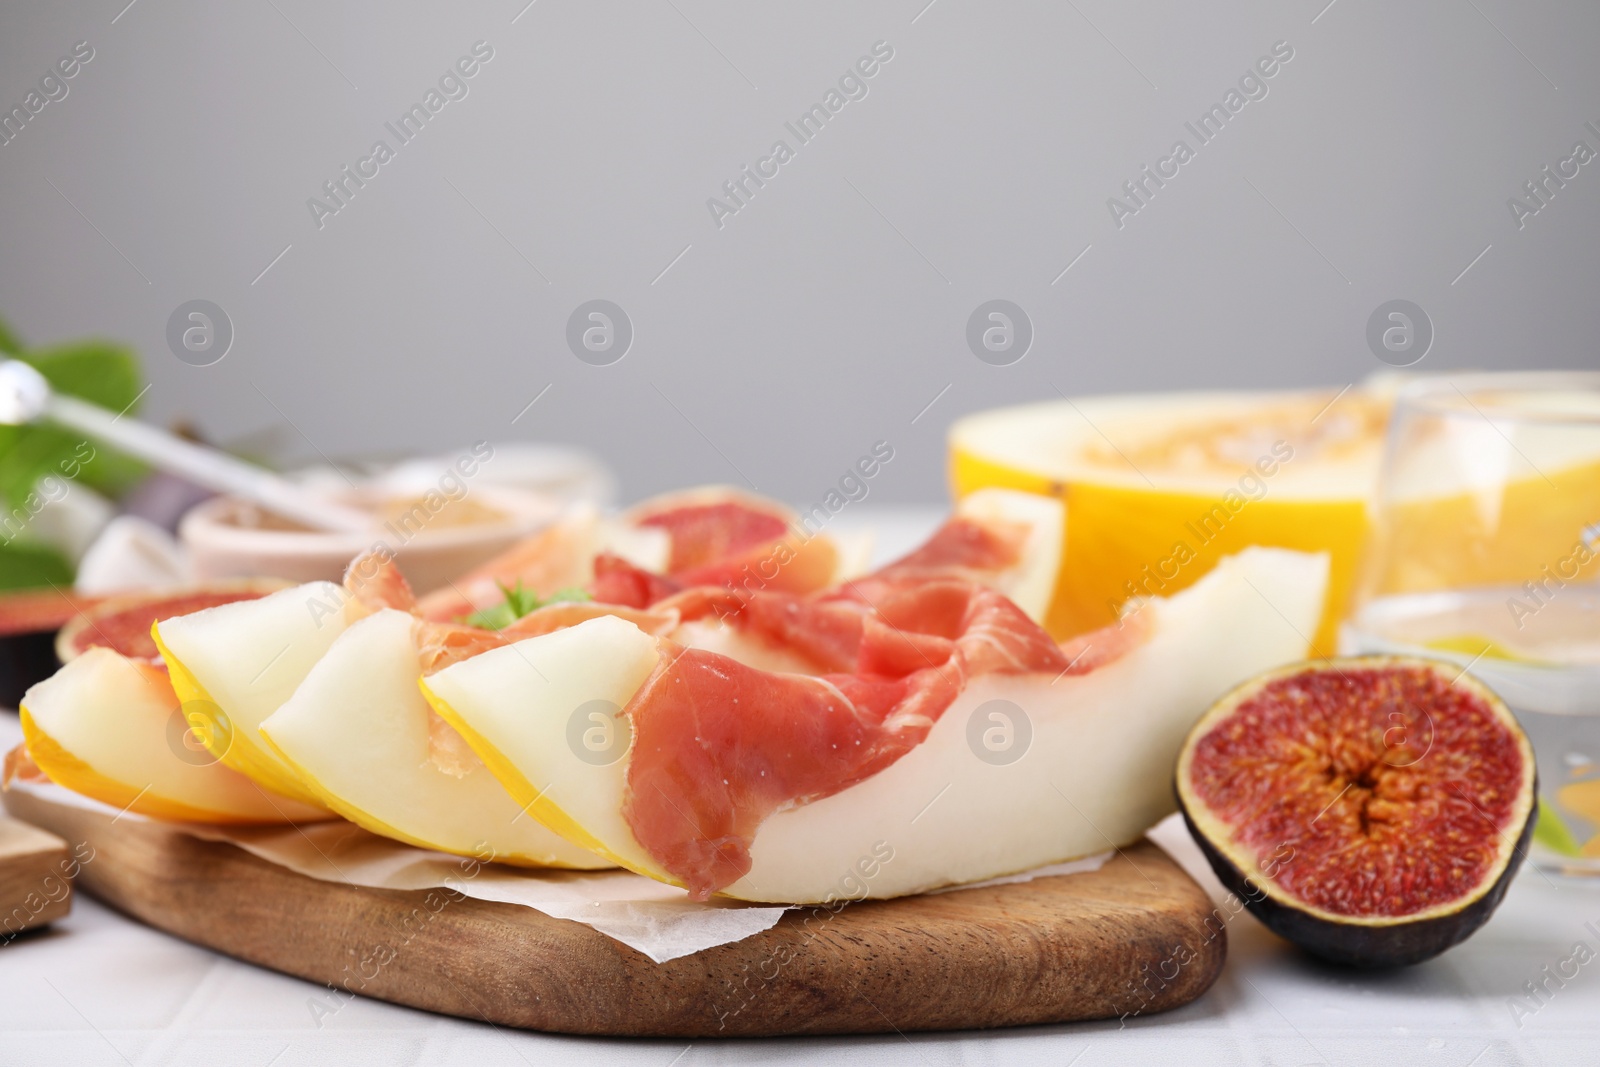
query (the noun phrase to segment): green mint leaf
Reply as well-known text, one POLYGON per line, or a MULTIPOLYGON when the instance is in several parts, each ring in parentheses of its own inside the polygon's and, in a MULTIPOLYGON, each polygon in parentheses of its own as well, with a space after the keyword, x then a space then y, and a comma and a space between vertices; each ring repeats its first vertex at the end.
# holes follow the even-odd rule
POLYGON ((559 602, 583 602, 591 599, 588 593, 580 587, 569 587, 558 590, 542 601, 533 590, 525 589, 519 581, 511 588, 497 582, 504 598, 502 602, 477 611, 466 617, 465 622, 469 625, 485 629, 498 630, 503 629, 525 616, 542 607, 559 602))

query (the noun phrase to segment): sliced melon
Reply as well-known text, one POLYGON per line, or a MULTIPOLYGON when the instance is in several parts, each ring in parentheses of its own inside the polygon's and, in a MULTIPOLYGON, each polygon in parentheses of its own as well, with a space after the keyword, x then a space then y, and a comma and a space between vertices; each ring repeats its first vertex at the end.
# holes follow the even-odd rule
POLYGON ((438 722, 417 687, 421 677, 412 615, 385 609, 348 627, 336 640, 288 700, 262 722, 259 730, 269 745, 328 807, 372 832, 426 848, 513 864, 594 869, 611 866, 607 861, 557 835, 523 811, 446 723, 438 722))
POLYGON ((259 600, 237 602, 158 622, 151 631, 171 674, 172 684, 190 717, 202 719, 206 728, 197 731, 206 745, 221 761, 274 791, 312 805, 321 806, 315 794, 281 758, 265 744, 258 731, 260 723, 286 701, 349 624, 365 613, 341 587, 330 582, 313 582, 271 594, 259 600))
POLYGON ((631 623, 613 616, 605 616, 467 659, 423 680, 422 689, 430 705, 467 740, 520 806, 565 838, 622 866, 665 880, 666 875, 634 840, 623 819, 619 797, 625 787, 627 722, 617 714, 653 670, 658 658, 657 641, 631 623))
MULTIPOLYGON (((1128 646, 1121 655, 1084 675, 982 675, 944 712, 925 741, 883 771, 832 796, 774 814, 761 825, 751 848, 752 868, 724 894, 747 900, 800 903, 854 896, 889 897, 1016 872, 1130 843, 1174 808, 1170 772, 1187 729, 1216 697, 1246 677, 1302 656, 1322 610, 1328 570, 1326 556, 1252 548, 1223 562, 1193 587, 1170 598, 1150 600, 1101 641, 1128 646), (981 741, 990 728, 1006 731, 1024 747, 1016 759, 987 759, 981 741)), ((467 660, 427 679, 425 691, 438 711, 458 727, 515 796, 541 799, 528 809, 557 831, 651 878, 675 881, 637 842, 622 815, 627 757, 596 767, 563 742, 575 709, 598 695, 621 706, 648 674, 655 655, 649 639, 622 621, 602 619, 467 660)))
POLYGON ((1035 622, 1044 623, 1051 603, 1062 555, 1064 511, 1060 502, 1049 497, 1005 488, 988 488, 974 491, 958 501, 955 510, 957 516, 980 522, 990 521, 1020 525, 1028 531, 1016 564, 985 581, 1004 594, 1026 612, 1035 622))
POLYGON ((327 818, 326 812, 274 794, 215 760, 194 741, 178 699, 162 670, 148 663, 127 658, 108 648, 94 647, 74 658, 52 677, 30 688, 22 701, 21 721, 27 749, 35 764, 55 783, 115 807, 159 818, 212 823, 285 823, 327 818))

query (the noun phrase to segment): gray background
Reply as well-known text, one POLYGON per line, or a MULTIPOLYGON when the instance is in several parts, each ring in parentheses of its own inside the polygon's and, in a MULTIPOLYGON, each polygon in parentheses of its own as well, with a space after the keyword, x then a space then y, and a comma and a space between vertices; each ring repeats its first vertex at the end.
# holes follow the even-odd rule
POLYGON ((5 2, 0 9, 0 101, 8 110, 80 38, 97 55, 0 155, 0 310, 32 342, 98 334, 131 341, 148 363, 147 418, 193 420, 212 439, 266 448, 285 460, 454 448, 475 438, 565 440, 591 447, 620 469, 625 496, 701 481, 741 481, 797 502, 814 500, 877 438, 892 441, 898 457, 871 486, 878 501, 930 501, 943 497, 943 429, 960 412, 1055 395, 1159 388, 1342 385, 1381 368, 1364 341, 1368 314, 1389 298, 1413 299, 1431 314, 1437 338, 1421 368, 1595 365, 1600 162, 1589 166, 1519 232, 1505 201, 1600 124, 1600 7, 1577 0, 1027 2, 814 0, 786 5, 680 0, 326 4, 308 0, 5 2), (496 51, 469 87, 320 231, 305 204, 481 38, 496 51), (1105 202, 1170 144, 1279 39, 1294 46, 1295 59, 1122 230, 1105 202), (896 57, 721 231, 705 201, 770 144, 880 38, 896 57), (237 331, 231 353, 209 368, 180 363, 164 341, 168 314, 191 298, 221 304, 237 331), (1012 367, 980 363, 964 341, 968 314, 993 297, 1017 302, 1035 325, 1033 350, 1012 367), (566 348, 567 316, 594 297, 621 304, 637 332, 631 351, 611 367, 585 365, 566 348))

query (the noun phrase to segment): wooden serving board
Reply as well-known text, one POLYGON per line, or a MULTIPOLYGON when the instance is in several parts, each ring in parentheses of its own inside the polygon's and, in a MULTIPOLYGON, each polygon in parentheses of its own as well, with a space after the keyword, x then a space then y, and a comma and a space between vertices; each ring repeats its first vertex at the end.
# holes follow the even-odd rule
POLYGON ((0 816, 0 946, 22 932, 45 925, 69 913, 71 905, 71 876, 77 868, 65 842, 56 836, 19 821, 0 816))
POLYGON ((766 933, 660 964, 583 924, 551 918, 529 908, 466 898, 449 890, 391 892, 316 881, 222 843, 206 842, 153 822, 124 820, 17 790, 5 796, 11 814, 94 852, 76 879, 80 888, 142 922, 208 948, 326 986, 330 1012, 353 992, 413 1007, 528 1029, 594 1035, 701 1037, 847 1033, 980 1028, 1098 1019, 1166 1010, 1192 1001, 1211 985, 1223 965, 1227 944, 1205 892, 1159 849, 1146 841, 1123 851, 1096 872, 827 909, 797 908, 766 933))

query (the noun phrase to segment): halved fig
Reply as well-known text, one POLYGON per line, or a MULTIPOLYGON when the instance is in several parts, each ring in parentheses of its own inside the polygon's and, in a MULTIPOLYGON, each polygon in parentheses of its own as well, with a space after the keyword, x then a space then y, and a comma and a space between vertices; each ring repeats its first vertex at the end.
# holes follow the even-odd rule
POLYGON ((1510 711, 1494 693, 1453 664, 1417 658, 1374 656, 1311 661, 1269 672, 1239 686, 1218 701, 1197 723, 1180 753, 1175 780, 1179 803, 1192 834, 1221 880, 1269 928, 1315 956, 1365 968, 1409 965, 1431 958, 1473 934, 1498 906, 1526 851, 1535 819, 1536 774, 1532 747, 1510 711))

